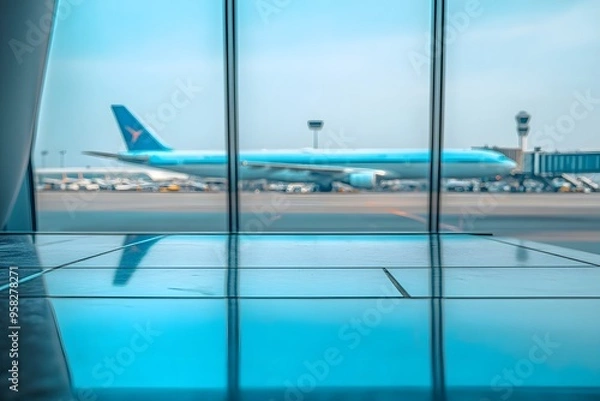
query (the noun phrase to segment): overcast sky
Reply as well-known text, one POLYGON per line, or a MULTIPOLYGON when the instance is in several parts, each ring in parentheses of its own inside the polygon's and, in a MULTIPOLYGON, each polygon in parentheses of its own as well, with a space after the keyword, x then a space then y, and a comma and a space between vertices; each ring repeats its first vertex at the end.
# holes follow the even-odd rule
MULTIPOLYGON (((238 2, 240 149, 272 149, 309 147, 313 143, 305 120, 319 118, 326 121, 320 144, 330 148, 424 148, 428 146, 430 4, 423 0, 250 0, 238 2)), ((66 166, 104 165, 101 161, 80 154, 85 150, 115 151, 126 149, 110 110, 110 104, 124 104, 149 124, 164 141, 176 149, 224 149, 223 14, 221 0, 80 0, 67 11, 63 9, 54 31, 46 77, 34 160, 40 166, 40 151, 49 150, 45 166, 58 166, 60 149, 67 150, 66 166)), ((478 145, 517 146, 514 116, 521 108, 532 113, 530 147, 540 145, 549 150, 600 149, 600 12, 599 0, 451 0, 449 6, 446 80, 445 145, 450 148, 467 148, 478 145)))

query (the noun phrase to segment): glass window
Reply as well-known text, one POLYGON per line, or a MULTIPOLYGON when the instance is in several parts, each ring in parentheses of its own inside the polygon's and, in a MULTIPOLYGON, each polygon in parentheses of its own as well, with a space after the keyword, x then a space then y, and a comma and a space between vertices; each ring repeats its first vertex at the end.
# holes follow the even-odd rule
POLYGON ((523 245, 530 240, 591 252, 600 252, 597 229, 600 224, 600 199, 593 192, 600 181, 599 170, 594 162, 600 159, 600 137, 596 134, 600 121, 600 83, 596 78, 600 64, 597 20, 600 16, 600 3, 585 1, 490 1, 452 0, 448 2, 446 58, 445 141, 443 212, 443 229, 449 231, 483 232, 520 239, 523 245), (518 136, 519 121, 523 137, 518 136))
POLYGON ((151 6, 145 1, 90 0, 83 2, 61 1, 53 33, 33 159, 36 167, 38 220, 40 231, 224 231, 227 223, 224 177, 226 159, 224 130, 223 7, 220 1, 153 1, 151 6))
POLYGON ((309 0, 298 2, 259 2, 248 0, 238 2, 240 187, 242 191, 240 229, 246 232, 293 231, 333 232, 346 231, 425 231, 427 219, 427 180, 429 169, 429 61, 427 44, 431 12, 429 2, 388 0, 378 1, 377 6, 365 1, 345 1, 342 8, 336 1, 309 0))

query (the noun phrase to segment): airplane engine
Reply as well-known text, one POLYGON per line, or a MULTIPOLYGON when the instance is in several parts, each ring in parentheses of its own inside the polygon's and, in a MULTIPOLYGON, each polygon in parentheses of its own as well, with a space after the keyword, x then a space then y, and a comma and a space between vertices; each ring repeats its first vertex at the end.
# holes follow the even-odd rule
POLYGON ((375 187, 377 182, 377 174, 368 172, 362 173, 354 173, 349 175, 348 178, 347 183, 356 188, 370 189, 375 187))

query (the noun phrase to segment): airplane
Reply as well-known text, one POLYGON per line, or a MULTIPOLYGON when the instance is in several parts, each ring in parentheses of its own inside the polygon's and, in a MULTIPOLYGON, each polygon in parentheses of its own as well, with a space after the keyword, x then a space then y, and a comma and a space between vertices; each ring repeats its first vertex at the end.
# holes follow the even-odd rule
MULTIPOLYGON (((239 156, 239 178, 246 180, 266 179, 270 181, 291 182, 309 182, 315 184, 322 193, 332 191, 332 182, 338 181, 360 189, 373 189, 381 179, 422 179, 428 177, 430 154, 428 150, 370 149, 353 150, 343 149, 335 150, 303 149, 301 150, 288 150, 240 151, 239 156)), ((181 151, 172 149, 149 130, 123 105, 111 105, 112 110, 127 147, 127 151, 116 153, 96 151, 82 152, 87 155, 110 158, 129 163, 179 172, 200 177, 227 178, 227 156, 225 152, 213 151, 181 151)), ((442 167, 444 177, 461 178, 486 178, 506 175, 516 168, 517 163, 501 153, 489 150, 442 150, 442 167)))

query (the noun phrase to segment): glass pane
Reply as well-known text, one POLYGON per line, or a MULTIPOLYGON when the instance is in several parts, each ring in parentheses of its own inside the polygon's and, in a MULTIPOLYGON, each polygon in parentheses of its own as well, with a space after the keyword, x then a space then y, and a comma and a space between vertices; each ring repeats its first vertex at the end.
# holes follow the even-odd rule
POLYGON ((596 77, 600 65, 600 40, 598 34, 599 3, 586 1, 484 1, 450 0, 448 5, 445 134, 446 153, 453 149, 465 149, 472 157, 469 163, 458 163, 449 153, 444 161, 443 229, 450 231, 481 232, 518 239, 525 247, 532 241, 589 252, 600 253, 600 238, 596 233, 600 222, 600 195, 596 192, 600 178, 600 137, 596 134, 600 121, 600 83, 596 77))
POLYGON ((427 47, 431 12, 429 2, 388 0, 379 1, 376 7, 365 1, 345 1, 342 8, 339 2, 316 0, 297 2, 259 2, 247 0, 238 2, 240 150, 241 230, 246 232, 291 231, 335 232, 342 231, 425 231, 426 222, 429 157, 428 113, 429 107, 429 60, 427 47))
POLYGON ((151 8, 146 1, 91 0, 84 2, 61 2, 51 45, 37 137, 33 158, 36 166, 39 229, 43 231, 222 231, 226 229, 226 193, 223 181, 225 167, 223 41, 223 7, 219 1, 153 1, 151 8))

